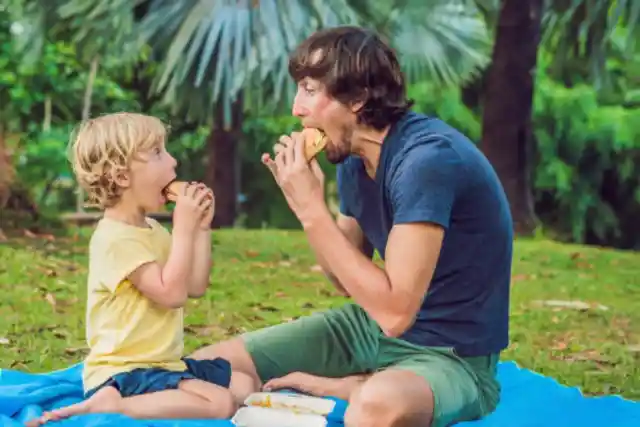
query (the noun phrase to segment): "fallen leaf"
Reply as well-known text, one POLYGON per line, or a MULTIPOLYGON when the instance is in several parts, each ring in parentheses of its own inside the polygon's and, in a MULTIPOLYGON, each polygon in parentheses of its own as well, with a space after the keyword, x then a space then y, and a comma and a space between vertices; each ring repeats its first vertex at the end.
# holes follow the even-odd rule
POLYGON ((575 264, 577 268, 584 269, 592 269, 593 267, 593 265, 589 263, 585 262, 578 262, 575 264))
POLYGON ((640 344, 636 345, 631 345, 627 347, 628 350, 633 353, 640 353, 640 344))
POLYGON ((570 258, 573 260, 580 259, 584 258, 582 254, 578 252, 577 252, 570 254, 570 258))
POLYGON ((281 292, 277 292, 273 295, 276 297, 280 298, 287 297, 287 294, 285 292, 279 291, 281 292))
POLYGON ((259 256, 259 252, 258 252, 251 250, 247 250, 245 253, 246 256, 251 258, 259 256))
POLYGON ((67 348, 64 350, 67 355, 71 355, 72 356, 77 354, 86 352, 87 349, 83 348, 79 348, 69 347, 71 348, 67 348))
POLYGON ((250 264, 252 267, 265 268, 271 268, 272 266, 271 264, 264 262, 254 262, 250 264))
POLYGON ((30 238, 37 238, 37 235, 29 230, 28 229, 24 229, 24 236, 30 238))
POLYGON ((568 346, 567 343, 563 342, 558 342, 550 348, 557 350, 563 350, 567 349, 568 346))
POLYGON ((523 274, 519 274, 512 276, 512 282, 516 282, 529 279, 530 277, 529 275, 523 274))
POLYGON ((589 303, 581 301, 572 301, 550 300, 542 301, 538 300, 533 302, 535 305, 552 307, 561 309, 565 308, 570 309, 575 309, 579 310, 584 311, 591 309, 596 309, 606 311, 610 309, 603 305, 595 303, 589 303))
POLYGON ((323 271, 322 267, 321 266, 316 264, 311 267, 310 266, 310 270, 314 272, 318 272, 322 273, 323 271))
POLYGON ((582 352, 570 354, 564 357, 564 360, 573 362, 588 361, 592 361, 597 363, 611 365, 615 364, 615 361, 613 361, 600 354, 597 350, 588 350, 582 352))
POLYGON ((293 264, 289 261, 281 261, 279 264, 280 266, 285 267, 289 267, 293 264))
POLYGON ((271 312, 278 312, 281 310, 277 308, 272 306, 258 304, 253 307, 255 311, 256 310, 271 312))
POLYGON ((54 337, 61 339, 65 339, 69 337, 69 333, 67 331, 61 330, 57 330, 53 332, 54 337))
POLYGON ((226 335, 226 330, 218 325, 210 325, 196 324, 194 325, 188 325, 184 327, 184 331, 187 333, 199 336, 223 335, 226 335))
POLYGON ((45 297, 45 299, 55 310, 57 306, 57 302, 55 297, 51 293, 47 293, 45 297))
POLYGON ((10 343, 9 339, 8 339, 4 337, 0 337, 0 345, 6 345, 10 344, 10 343))

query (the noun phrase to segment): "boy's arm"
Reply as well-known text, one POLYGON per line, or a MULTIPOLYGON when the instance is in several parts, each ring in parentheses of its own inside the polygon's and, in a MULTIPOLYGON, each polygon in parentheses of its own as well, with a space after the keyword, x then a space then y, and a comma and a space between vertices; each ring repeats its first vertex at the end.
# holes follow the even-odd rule
POLYGON ((196 233, 194 241, 194 250, 191 276, 188 285, 188 296, 192 298, 198 298, 204 295, 209 284, 210 273, 212 268, 212 258, 211 254, 212 250, 211 233, 211 228, 199 229, 196 233))
POLYGON ((188 297, 188 289, 187 284, 191 274, 194 251, 194 243, 193 236, 182 232, 173 232, 172 243, 169 256, 165 265, 163 266, 156 262, 150 262, 140 265, 128 276, 132 283, 143 295, 160 305, 169 308, 183 307, 188 297))

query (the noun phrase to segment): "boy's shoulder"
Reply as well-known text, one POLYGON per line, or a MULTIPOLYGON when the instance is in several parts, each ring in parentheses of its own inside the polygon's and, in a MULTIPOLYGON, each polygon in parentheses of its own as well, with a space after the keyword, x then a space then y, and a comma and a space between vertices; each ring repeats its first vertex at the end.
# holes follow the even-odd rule
POLYGON ((147 228, 133 226, 122 222, 103 217, 99 221, 96 225, 91 236, 90 247, 94 249, 103 250, 122 244, 126 244, 134 241, 142 243, 155 244, 159 236, 164 237, 170 237, 169 231, 161 224, 157 220, 150 218, 146 218, 149 227, 147 228))

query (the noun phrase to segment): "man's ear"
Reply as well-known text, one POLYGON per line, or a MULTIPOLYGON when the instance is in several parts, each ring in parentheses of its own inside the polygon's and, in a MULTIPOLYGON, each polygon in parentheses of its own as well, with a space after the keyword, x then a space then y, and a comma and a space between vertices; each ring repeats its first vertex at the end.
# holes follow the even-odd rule
POLYGON ((351 104, 350 108, 353 113, 358 113, 363 107, 365 103, 364 101, 356 101, 351 104))
POLYGON ((350 103, 350 109, 353 113, 357 113, 363 108, 365 104, 368 99, 368 91, 366 90, 365 89, 363 93, 362 93, 357 97, 350 103))

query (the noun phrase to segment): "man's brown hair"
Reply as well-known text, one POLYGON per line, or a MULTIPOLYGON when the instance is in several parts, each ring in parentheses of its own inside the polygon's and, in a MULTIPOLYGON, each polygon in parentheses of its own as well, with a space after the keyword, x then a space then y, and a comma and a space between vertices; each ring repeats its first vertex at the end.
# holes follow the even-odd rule
POLYGON ((394 123, 412 106, 413 102, 407 99, 405 81, 395 53, 392 48, 373 32, 364 28, 348 26, 319 30, 302 42, 292 54, 289 61, 289 73, 297 83, 306 77, 320 81, 326 88, 328 94, 343 104, 349 106, 361 101, 364 105, 357 113, 358 122, 380 130, 394 123))

